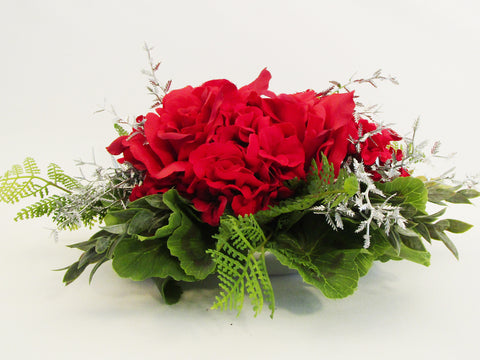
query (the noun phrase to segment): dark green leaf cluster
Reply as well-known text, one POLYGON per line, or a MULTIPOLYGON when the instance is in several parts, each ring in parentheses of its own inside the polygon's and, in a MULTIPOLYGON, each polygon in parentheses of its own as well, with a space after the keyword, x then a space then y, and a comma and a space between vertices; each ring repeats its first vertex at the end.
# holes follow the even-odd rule
POLYGON ((80 259, 69 267, 63 280, 67 284, 76 279, 85 269, 89 264, 96 264, 92 270, 90 278, 102 263, 109 260, 113 260, 112 264, 115 271, 122 277, 138 281, 154 278, 165 296, 168 303, 177 297, 179 287, 170 281, 195 281, 204 279, 215 270, 215 264, 207 251, 215 246, 212 236, 215 230, 198 220, 194 209, 172 189, 163 194, 147 196, 132 202, 124 209, 113 208, 109 210, 104 218, 105 226, 88 241, 70 246, 84 251, 80 259))
POLYGON ((122 168, 108 175, 99 187, 92 183, 85 186, 66 174, 55 164, 48 165, 47 178, 40 177, 40 171, 33 159, 27 158, 22 166, 16 165, 0 179, 0 195, 3 202, 14 202, 26 196, 41 196, 40 200, 20 211, 16 219, 22 219, 47 215, 66 228, 73 229, 79 221, 90 225, 96 220, 103 220, 105 225, 87 241, 69 246, 83 251, 77 262, 65 268, 64 282, 68 284, 75 280, 91 265, 90 280, 101 265, 110 260, 119 276, 137 281, 153 279, 167 304, 177 303, 182 293, 180 282, 200 281, 216 271, 219 281, 220 291, 212 308, 241 310, 247 294, 256 316, 267 302, 272 317, 275 309, 274 294, 265 263, 265 255, 270 252, 284 265, 297 271, 305 281, 322 291, 328 298, 342 298, 352 294, 357 288, 359 279, 368 272, 374 261, 409 260, 426 266, 430 265, 430 255, 423 242, 442 241, 457 258, 459 253, 446 233, 462 233, 472 226, 459 220, 442 218, 446 208, 432 214, 427 213, 427 202, 445 206, 447 202, 469 204, 471 199, 480 195, 478 191, 412 177, 397 178, 387 182, 374 183, 365 174, 342 170, 335 176, 334 169, 324 156, 320 169, 314 163, 306 181, 292 181, 288 184, 296 192, 294 196, 255 214, 236 217, 224 213, 217 228, 201 221, 193 205, 172 189, 163 194, 149 195, 132 202, 127 201, 130 190, 142 175, 122 168), (65 194, 46 196, 50 187, 63 190, 65 194), (367 235, 360 234, 367 225, 367 235))
POLYGON ((480 195, 478 191, 471 189, 462 189, 435 182, 425 182, 418 178, 406 177, 396 179, 392 182, 378 185, 386 194, 395 195, 394 201, 400 203, 404 217, 408 220, 407 225, 404 229, 397 227, 393 230, 388 238, 396 253, 391 255, 392 259, 402 258, 401 251, 404 247, 414 251, 426 252, 422 239, 430 243, 432 239, 442 241, 451 252, 458 258, 458 251, 446 232, 457 233, 462 233, 470 229, 472 225, 453 219, 439 219, 446 212, 446 208, 432 214, 426 214, 426 205, 428 201, 439 205, 446 206, 445 202, 471 204, 470 199, 480 195))

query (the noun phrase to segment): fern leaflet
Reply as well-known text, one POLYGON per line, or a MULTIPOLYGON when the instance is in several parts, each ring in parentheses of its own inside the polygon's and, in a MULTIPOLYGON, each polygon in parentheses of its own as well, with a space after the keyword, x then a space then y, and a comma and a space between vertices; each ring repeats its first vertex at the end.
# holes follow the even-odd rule
POLYGON ((23 161, 23 166, 19 165, 15 165, 0 178, 0 202, 14 203, 19 201, 24 198, 32 196, 39 196, 43 199, 49 192, 49 187, 55 187, 65 192, 70 193, 72 189, 78 186, 78 182, 74 179, 64 174, 62 170, 56 165, 52 164, 49 168, 48 175, 49 179, 43 178, 37 164, 33 158, 28 157, 23 161))
POLYGON ((333 165, 329 163, 327 158, 323 154, 322 168, 318 169, 317 164, 313 161, 310 173, 307 178, 307 194, 294 197, 281 201, 276 205, 266 210, 259 211, 255 214, 256 220, 263 224, 283 214, 290 214, 297 211, 303 211, 311 208, 319 202, 327 204, 331 207, 335 207, 339 204, 355 194, 357 190, 357 182, 353 175, 349 175, 345 170, 341 169, 336 179, 333 165), (351 180, 353 180, 354 187, 351 180))
POLYGON ((62 206, 64 206, 66 202, 66 198, 56 195, 51 196, 40 200, 35 203, 24 208, 19 211, 14 219, 15 221, 45 216, 49 216, 56 210, 62 206))
POLYGON ((119 136, 125 136, 129 134, 129 132, 123 128, 120 124, 116 123, 114 125, 114 129, 115 129, 119 136))
POLYGON ((65 172, 57 165, 53 163, 49 163, 47 170, 47 175, 50 180, 54 183, 63 185, 66 189, 71 190, 79 187, 80 185, 79 181, 72 177, 65 174, 65 172))
POLYGON ((265 261, 265 245, 267 240, 262 230, 252 214, 238 217, 228 216, 221 219, 219 233, 215 236, 218 241, 216 250, 208 250, 217 266, 218 277, 220 284, 221 292, 212 308, 237 310, 239 315, 242 308, 246 291, 250 299, 256 316, 262 310, 264 302, 268 302, 272 318, 274 313, 275 306, 273 289, 267 271, 265 261))

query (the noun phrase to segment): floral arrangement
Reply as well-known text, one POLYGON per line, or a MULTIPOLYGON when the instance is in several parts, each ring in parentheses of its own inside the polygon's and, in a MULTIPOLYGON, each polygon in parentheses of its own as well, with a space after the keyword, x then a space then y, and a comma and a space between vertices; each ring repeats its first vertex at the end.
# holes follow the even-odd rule
POLYGON ((394 79, 377 72, 367 79, 350 80, 347 84, 332 82, 327 90, 320 92, 309 90, 292 94, 276 94, 268 89, 271 74, 265 69, 252 83, 239 88, 228 80, 213 80, 196 87, 189 86, 170 91, 171 81, 162 86, 155 75, 159 64, 154 64, 150 55, 149 90, 155 99, 152 112, 138 116, 133 124, 121 120, 114 124, 119 136, 106 149, 118 159, 114 167, 106 168, 96 165, 94 178, 68 176, 58 165, 50 164, 44 177, 32 158, 27 158, 22 165, 16 165, 0 179, 0 201, 14 203, 25 197, 40 196, 41 200, 22 209, 15 220, 49 215, 61 230, 101 224, 100 229, 89 240, 69 246, 82 252, 78 261, 65 268, 64 282, 69 285, 91 265, 90 279, 101 265, 110 260, 118 276, 138 281, 154 279, 166 303, 171 304, 180 300, 182 282, 200 281, 213 274, 217 275, 220 289, 213 308, 241 310, 247 294, 256 316, 267 302, 273 317, 275 302, 265 258, 269 252, 282 264, 298 271, 305 282, 319 289, 329 298, 342 298, 354 293, 359 279, 368 272, 374 261, 407 260, 428 266, 431 258, 424 244, 439 239, 458 258, 457 250, 445 232, 461 233, 472 227, 463 221, 443 218, 447 203, 470 203, 470 199, 479 196, 472 181, 456 184, 448 176, 434 179, 413 175, 415 164, 426 159, 413 136, 404 139, 393 130, 374 121, 372 110, 361 105, 351 87, 359 84, 394 79), (432 214, 427 212, 427 201, 443 208, 432 214))

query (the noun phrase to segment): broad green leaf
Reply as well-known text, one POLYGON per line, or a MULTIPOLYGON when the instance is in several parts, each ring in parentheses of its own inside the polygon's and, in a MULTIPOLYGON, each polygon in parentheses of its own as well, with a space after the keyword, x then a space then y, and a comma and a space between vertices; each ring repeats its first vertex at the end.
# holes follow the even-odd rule
POLYGON ((156 214, 149 210, 145 209, 141 209, 130 219, 127 230, 127 234, 132 235, 139 235, 149 230, 153 221, 155 218, 156 214))
POLYGON ((302 277, 304 281, 320 289, 327 298, 343 298, 354 293, 358 285, 360 274, 364 274, 369 267, 368 263, 370 260, 366 257, 362 257, 356 260, 359 255, 367 250, 361 249, 357 249, 335 250, 315 257, 308 261, 302 259, 294 254, 272 249, 271 251, 282 264, 297 270, 302 277))
POLYGON ((365 276, 368 272, 373 264, 374 258, 374 257, 371 253, 364 251, 359 253, 357 257, 355 259, 355 263, 356 263, 359 275, 361 277, 365 276))
POLYGON ((113 225, 124 224, 128 221, 135 216, 135 214, 140 210, 136 209, 127 209, 123 210, 118 210, 108 211, 108 212, 104 218, 104 222, 107 227, 113 225))
POLYGON ((162 279, 160 278, 153 278, 154 281, 162 296, 162 297, 166 304, 171 305, 177 303, 180 299, 183 291, 179 283, 171 278, 162 279))
POLYGON ((403 203, 412 205, 420 211, 425 212, 426 207, 426 203, 428 199, 428 192, 422 180, 412 177, 399 177, 390 182, 382 183, 378 183, 377 187, 387 194, 395 194, 404 198, 403 203))
POLYGON ((402 244, 401 246, 400 253, 397 255, 393 249, 389 249, 385 254, 385 256, 389 256, 391 259, 396 260, 403 259, 407 260, 426 266, 430 266, 430 253, 427 251, 420 251, 412 249, 402 244))
POLYGON ((131 279, 137 281, 142 281, 148 278, 156 277, 165 278, 169 276, 176 280, 191 281, 195 280, 192 276, 186 275, 179 263, 178 259, 170 254, 165 241, 141 241, 134 239, 125 239, 116 246, 112 264, 114 269, 119 276, 131 279))
MULTIPOLYGON (((140 240, 144 240, 157 239, 161 238, 166 237, 172 234, 175 229, 181 225, 182 211, 179 205, 180 200, 178 194, 173 190, 169 190, 163 195, 162 200, 162 204, 168 208, 171 212, 169 216, 167 224, 157 229, 154 236, 148 237, 139 237, 140 240)), ((154 200, 155 198, 150 199, 154 200)))
POLYGON ((215 264, 207 250, 214 247, 213 240, 207 228, 202 228, 200 224, 196 224, 186 215, 182 213, 180 226, 168 237, 167 245, 172 255, 176 256, 179 260, 181 266, 187 274, 195 277, 200 280, 204 279, 215 270, 215 264))
POLYGON ((122 234, 126 233, 128 227, 128 223, 119 223, 121 224, 117 224, 108 226, 99 227, 103 230, 113 234, 122 234))
POLYGON ((168 210, 168 208, 164 202, 163 199, 163 195, 161 194, 155 194, 153 195, 149 195, 138 199, 134 201, 129 204, 129 207, 136 208, 148 208, 162 210, 168 210))

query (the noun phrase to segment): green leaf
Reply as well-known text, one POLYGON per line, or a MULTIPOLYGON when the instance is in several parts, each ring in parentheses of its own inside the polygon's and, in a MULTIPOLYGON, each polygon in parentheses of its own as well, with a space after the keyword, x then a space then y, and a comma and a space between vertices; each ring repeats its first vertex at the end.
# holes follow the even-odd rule
POLYGON ((435 221, 446 212, 447 208, 444 208, 439 211, 433 214, 429 215, 423 215, 415 216, 415 220, 421 221, 423 223, 431 223, 435 221))
POLYGON ((90 285, 96 272, 100 267, 102 265, 106 262, 110 260, 111 259, 105 258, 104 258, 95 264, 90 273, 89 278, 89 283, 90 285))
POLYGON ((366 275, 370 269, 373 264, 374 258, 374 257, 370 252, 364 251, 365 252, 360 252, 356 258, 355 257, 355 262, 357 266, 358 274, 359 272, 359 277, 362 277, 366 275))
MULTIPOLYGON (((391 230, 387 238, 390 244, 393 248, 397 256, 399 255, 401 248, 401 239, 399 233, 395 230, 391 230)), ((397 225, 396 228, 398 227, 397 225)))
POLYGON ((139 235, 149 230, 153 221, 155 218, 156 214, 149 210, 145 209, 141 209, 130 219, 127 230, 127 234, 132 235, 139 235))
POLYGON ((124 224, 134 217, 139 210, 140 209, 125 209, 123 210, 111 210, 105 215, 104 219, 104 223, 108 226, 120 224, 124 224))
POLYGON ((443 186, 437 184, 437 185, 428 188, 428 201, 439 204, 444 200, 455 195, 455 192, 451 187, 443 186))
POLYGON ((343 298, 354 293, 358 285, 359 277, 367 272, 370 267, 373 260, 373 256, 369 255, 367 250, 363 249, 351 249, 337 250, 312 257, 309 261, 296 254, 279 250, 273 249, 271 251, 282 264, 297 270, 302 277, 304 281, 320 289, 327 298, 343 298))
POLYGON ((207 225, 198 223, 190 218, 184 209, 184 205, 182 200, 176 191, 170 190, 163 195, 163 200, 173 212, 169 219, 168 225, 161 229, 165 233, 172 232, 167 241, 167 245, 172 255, 178 258, 181 266, 187 274, 193 276, 197 279, 204 279, 215 270, 215 264, 212 258, 206 251, 214 247, 213 232, 207 225))
POLYGON ((407 247, 414 250, 425 252, 427 250, 426 249, 422 242, 420 237, 416 236, 417 237, 405 236, 401 236, 402 243, 407 247))
POLYGON ((112 236, 103 236, 96 238, 95 249, 95 251, 99 254, 101 254, 105 252, 110 246, 113 242, 114 241, 114 237, 112 236))
POLYGON ((446 222, 441 223, 442 222, 438 222, 434 224, 428 224, 426 225, 432 239, 439 240, 443 242, 447 248, 451 251, 454 256, 458 259, 459 257, 458 251, 453 243, 444 232, 443 230, 445 230, 447 225, 449 227, 449 221, 448 224, 444 223, 446 222))
POLYGON ((451 196, 445 199, 445 201, 452 203, 459 204, 472 204, 469 199, 469 198, 465 196, 458 192, 451 196))
POLYGON ((132 238, 121 241, 115 248, 112 266, 119 276, 131 279, 137 281, 142 281, 146 279, 154 277, 165 278, 169 276, 176 280, 191 281, 195 281, 194 277, 185 274, 179 263, 178 259, 170 254, 165 241, 141 241, 132 238))
POLYGON ((467 231, 473 227, 473 225, 464 222, 459 220, 449 219, 447 219, 449 226, 445 229, 448 231, 454 233, 463 233, 467 231))
POLYGON ((99 227, 103 230, 113 234, 122 234, 126 233, 128 227, 128 223, 119 223, 121 224, 117 224, 108 226, 99 227))
POLYGON ((430 253, 426 251, 420 251, 412 249, 402 244, 401 245, 401 249, 398 255, 392 248, 386 251, 385 256, 387 256, 394 260, 400 259, 404 259, 426 266, 430 266, 430 253))
POLYGON ((162 210, 168 210, 168 206, 164 203, 162 194, 154 194, 152 195, 148 195, 138 199, 134 201, 129 204, 129 207, 134 208, 146 208, 162 210))
POLYGON ((79 266, 79 262, 78 261, 69 266, 63 278, 63 282, 67 285, 71 283, 81 275, 87 266, 88 264, 82 265, 84 266, 79 266))
POLYGON ((418 211, 425 212, 427 200, 429 194, 425 186, 423 181, 417 178, 411 177, 399 177, 390 182, 376 184, 378 188, 387 194, 397 194, 397 196, 403 197, 403 203, 413 205, 418 211))
POLYGON ((355 178, 357 177, 353 175, 348 177, 347 177, 344 183, 344 189, 347 195, 350 197, 354 195, 358 192, 359 187, 357 178, 355 178))
POLYGON ((215 263, 206 251, 213 247, 213 240, 210 235, 209 231, 203 231, 201 227, 193 222, 186 214, 181 214, 181 225, 168 237, 167 245, 172 255, 176 256, 179 260, 181 266, 187 274, 192 276, 199 280, 205 279, 209 275, 215 271, 215 263))
POLYGON ((422 223, 418 223, 415 229, 420 235, 430 243, 431 243, 431 239, 430 234, 426 225, 422 223))
POLYGON ((438 232, 438 237, 439 235, 440 239, 445 245, 452 253, 457 259, 458 261, 459 257, 458 251, 456 247, 449 237, 443 232, 438 232))
POLYGON ((157 278, 153 278, 153 279, 163 298, 166 304, 171 305, 177 303, 180 299, 183 292, 181 287, 178 282, 170 278, 163 279, 157 278))
POLYGON ((458 193, 469 199, 471 198, 475 198, 479 196, 480 196, 480 192, 474 189, 465 189, 458 191, 458 193))

